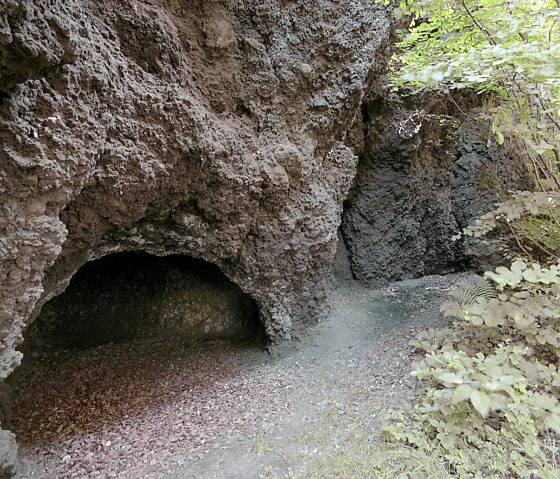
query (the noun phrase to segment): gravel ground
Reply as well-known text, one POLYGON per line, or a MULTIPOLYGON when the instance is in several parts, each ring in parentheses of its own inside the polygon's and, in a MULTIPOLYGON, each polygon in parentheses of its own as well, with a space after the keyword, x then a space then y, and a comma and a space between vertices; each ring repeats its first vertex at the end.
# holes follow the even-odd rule
POLYGON ((317 458, 333 453, 318 437, 326 429, 339 435, 359 424, 365 426, 374 440, 384 420, 414 394, 416 385, 407 375, 416 352, 407 343, 417 330, 441 318, 438 308, 450 287, 465 274, 443 277, 434 276, 394 284, 387 288, 372 290, 350 284, 333 292, 333 312, 301 341, 264 350, 251 346, 217 342, 190 344, 180 340, 111 344, 85 351, 63 352, 39 358, 18 372, 14 389, 15 400, 13 429, 18 437, 23 464, 16 478, 142 478, 165 479, 258 478, 273 472, 274 477, 308 475, 317 458))

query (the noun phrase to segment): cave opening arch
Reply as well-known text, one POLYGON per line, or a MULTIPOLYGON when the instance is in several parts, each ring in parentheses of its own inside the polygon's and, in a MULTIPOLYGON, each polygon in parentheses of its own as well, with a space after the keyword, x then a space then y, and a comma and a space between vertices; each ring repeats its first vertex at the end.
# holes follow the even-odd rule
POLYGON ((148 417, 152 407, 186 400, 195 389, 211 394, 216 384, 237 372, 231 358, 238 352, 263 346, 267 341, 256 302, 212 263, 182 255, 158 256, 142 252, 119 252, 85 263, 73 276, 66 290, 43 305, 38 315, 24 333, 23 362, 0 388, 0 422, 14 432, 19 445, 26 450, 86 432, 93 434, 130 417, 148 417))
POLYGON ((153 339, 179 338, 193 341, 220 339, 247 342, 262 342, 265 338, 256 303, 223 273, 218 266, 203 260, 181 255, 157 256, 142 252, 121 252, 107 255, 84 264, 74 275, 65 291, 44 304, 38 316, 26 331, 23 352, 41 353, 61 349, 82 349, 108 344, 153 339))

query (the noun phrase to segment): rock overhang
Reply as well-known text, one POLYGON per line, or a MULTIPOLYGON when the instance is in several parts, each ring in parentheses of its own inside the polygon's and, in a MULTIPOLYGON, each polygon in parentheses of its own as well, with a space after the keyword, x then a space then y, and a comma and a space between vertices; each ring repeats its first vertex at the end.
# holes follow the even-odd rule
POLYGON ((354 175, 357 158, 343 142, 382 57, 390 29, 389 11, 366 0, 324 1, 315 6, 303 1, 186 2, 130 1, 117 3, 81 0, 37 2, 6 0, 0 8, 0 138, 0 379, 7 377, 19 363, 20 355, 16 350, 24 327, 32 321, 45 302, 63 291, 76 271, 87 262, 113 252, 139 250, 157 255, 182 254, 210 261, 256 300, 268 334, 274 341, 292 337, 324 311, 342 204, 354 175))

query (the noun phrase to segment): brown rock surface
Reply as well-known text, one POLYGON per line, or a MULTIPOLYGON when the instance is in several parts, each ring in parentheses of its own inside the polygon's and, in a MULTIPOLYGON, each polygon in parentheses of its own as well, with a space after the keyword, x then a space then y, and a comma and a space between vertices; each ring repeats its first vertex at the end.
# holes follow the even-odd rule
POLYGON ((125 1, 49 0, 44 2, 5 0, 0 6, 0 380, 18 366, 22 328, 36 316, 44 302, 63 291, 76 270, 87 261, 113 252, 136 250, 158 255, 185 254, 215 263, 257 303, 269 337, 274 340, 292 337, 305 321, 312 321, 323 307, 342 204, 355 172, 356 156, 342 142, 370 82, 390 28, 387 11, 367 0, 305 2, 264 0, 198 1, 129 0, 125 1))

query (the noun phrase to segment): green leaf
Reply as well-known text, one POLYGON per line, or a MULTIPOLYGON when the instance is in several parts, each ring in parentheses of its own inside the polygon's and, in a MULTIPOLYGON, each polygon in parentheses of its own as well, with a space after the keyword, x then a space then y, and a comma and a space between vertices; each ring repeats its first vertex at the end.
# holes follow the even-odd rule
POLYGON ((535 395, 535 405, 540 408, 551 411, 553 410, 557 403, 557 400, 553 397, 549 395, 540 394, 536 394, 538 395, 535 395))
POLYGON ((510 270, 513 272, 520 274, 527 268, 527 264, 523 261, 521 260, 517 260, 512 263, 510 270))
POLYGON ((448 372, 439 375, 437 379, 443 383, 457 384, 461 384, 463 380, 460 376, 454 373, 448 372))
POLYGON ((547 416, 546 421, 547 426, 554 430, 556 434, 560 434, 560 415, 556 414, 551 414, 547 416))
POLYGON ((470 398, 473 391, 473 389, 470 385, 466 384, 462 384, 455 388, 452 399, 452 403, 456 404, 457 403, 461 402, 470 398))
POLYGON ((477 390, 473 390, 470 396, 470 399, 473 406, 482 417, 486 418, 491 410, 491 404, 490 397, 484 392, 477 390))

